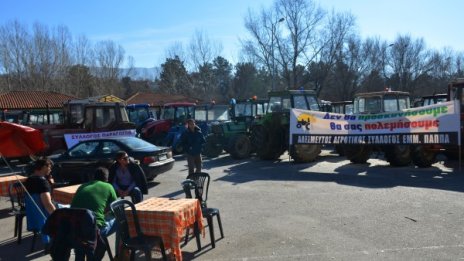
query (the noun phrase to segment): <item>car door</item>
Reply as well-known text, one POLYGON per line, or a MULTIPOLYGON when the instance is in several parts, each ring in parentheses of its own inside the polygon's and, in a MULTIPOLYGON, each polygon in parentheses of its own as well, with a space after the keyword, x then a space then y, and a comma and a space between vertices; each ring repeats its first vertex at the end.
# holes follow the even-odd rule
POLYGON ((93 173, 97 167, 101 155, 98 155, 99 148, 101 144, 99 141, 83 141, 69 150, 66 154, 66 158, 59 162, 57 164, 60 169, 60 173, 63 179, 73 184, 78 184, 86 182, 89 180, 89 175, 93 173))

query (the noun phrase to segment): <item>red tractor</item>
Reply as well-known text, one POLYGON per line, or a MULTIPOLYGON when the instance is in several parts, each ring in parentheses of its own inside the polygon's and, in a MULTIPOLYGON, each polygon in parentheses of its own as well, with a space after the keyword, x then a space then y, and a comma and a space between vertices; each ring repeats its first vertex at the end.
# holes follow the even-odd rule
POLYGON ((115 102, 90 102, 87 100, 73 100, 63 105, 63 118, 60 124, 31 124, 32 128, 40 130, 47 145, 47 148, 44 153, 46 155, 61 153, 67 149, 66 143, 64 137, 65 134, 80 133, 103 132, 117 130, 135 129, 135 124, 129 121, 124 104, 115 102))
POLYGON ((172 103, 165 104, 161 112, 160 119, 155 121, 149 122, 142 126, 139 134, 141 138, 152 143, 156 145, 171 146, 172 140, 168 140, 168 134, 173 127, 182 126, 184 125, 186 119, 194 117, 195 107, 196 103, 180 102, 172 103))

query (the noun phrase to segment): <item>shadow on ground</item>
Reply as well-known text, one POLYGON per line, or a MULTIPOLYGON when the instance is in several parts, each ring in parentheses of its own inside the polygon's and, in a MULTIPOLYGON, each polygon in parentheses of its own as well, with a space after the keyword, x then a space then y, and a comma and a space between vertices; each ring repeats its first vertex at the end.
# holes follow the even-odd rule
POLYGON ((341 157, 331 154, 320 157, 313 163, 296 164, 283 158, 276 161, 265 161, 254 158, 238 161, 227 157, 219 158, 216 163, 212 160, 204 164, 210 168, 217 166, 230 166, 223 171, 227 174, 216 179, 237 184, 260 180, 287 181, 318 182, 333 182, 344 185, 371 188, 386 188, 399 186, 418 187, 437 189, 460 192, 464 192, 464 177, 463 172, 459 170, 459 161, 451 161, 441 162, 442 167, 440 169, 436 164, 428 168, 418 168, 412 165, 404 167, 392 167, 386 162, 383 164, 372 164, 370 159, 367 164, 353 164, 341 157), (320 172, 321 168, 317 164, 331 164, 333 163, 340 165, 334 168, 332 172, 320 172), (312 169, 317 169, 320 171, 312 171, 312 169))

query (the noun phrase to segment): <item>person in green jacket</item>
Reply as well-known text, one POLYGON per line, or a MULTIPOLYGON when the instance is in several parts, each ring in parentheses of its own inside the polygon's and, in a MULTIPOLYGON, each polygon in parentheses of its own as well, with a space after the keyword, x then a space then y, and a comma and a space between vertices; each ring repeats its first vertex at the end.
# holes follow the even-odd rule
POLYGON ((111 216, 106 216, 107 211, 109 211, 110 204, 117 199, 116 193, 112 185, 108 181, 109 172, 107 168, 100 167, 95 171, 94 180, 81 185, 74 196, 71 205, 72 208, 85 208, 91 210, 95 215, 96 220, 102 236, 106 237, 112 234, 116 231, 116 227, 115 218, 111 216))

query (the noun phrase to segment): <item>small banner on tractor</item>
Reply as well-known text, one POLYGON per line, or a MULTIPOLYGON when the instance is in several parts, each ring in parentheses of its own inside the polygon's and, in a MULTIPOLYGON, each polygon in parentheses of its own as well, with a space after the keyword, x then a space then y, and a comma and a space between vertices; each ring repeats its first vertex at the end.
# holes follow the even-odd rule
POLYGON ((314 111, 296 109, 292 109, 290 117, 290 144, 390 144, 394 145, 411 144, 423 144, 460 145, 460 107, 457 101, 451 101, 443 103, 427 106, 414 108, 397 112, 374 114, 363 114, 351 115, 314 111))
POLYGON ((128 129, 126 130, 119 130, 104 132, 82 133, 65 134, 64 136, 67 147, 69 149, 80 141, 87 140, 95 139, 99 139, 113 137, 121 137, 130 136, 134 137, 136 134, 136 130, 134 129, 128 129))

